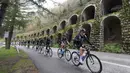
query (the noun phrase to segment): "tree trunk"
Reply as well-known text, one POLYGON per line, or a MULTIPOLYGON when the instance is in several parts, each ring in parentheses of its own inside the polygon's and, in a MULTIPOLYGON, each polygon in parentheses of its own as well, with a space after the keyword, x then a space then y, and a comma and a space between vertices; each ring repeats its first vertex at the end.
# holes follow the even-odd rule
POLYGON ((8 38, 5 38, 5 47, 7 50, 7 46, 8 38))
MULTIPOLYGON (((3 29, 2 28, 2 24, 4 17, 4 15, 6 11, 7 5, 6 3, 2 3, 2 5, 0 7, 1 8, 0 11, 0 29, 3 29)), ((2 36, 2 34, 4 33, 0 32, 0 36, 2 36)), ((1 31, 2 30, 0 30, 0 31, 1 31)))
POLYGON ((8 48, 5 49, 10 49, 11 41, 13 34, 14 26, 11 26, 9 31, 9 35, 8 40, 6 47, 8 48))

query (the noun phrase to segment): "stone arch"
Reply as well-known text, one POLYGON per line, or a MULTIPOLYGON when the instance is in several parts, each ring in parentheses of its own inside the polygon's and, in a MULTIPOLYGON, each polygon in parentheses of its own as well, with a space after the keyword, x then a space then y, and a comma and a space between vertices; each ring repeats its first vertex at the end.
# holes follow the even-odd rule
POLYGON ((69 42, 71 42, 73 34, 73 29, 71 27, 67 32, 67 38, 69 42))
POLYGON ((19 40, 19 36, 17 36, 17 40, 19 40))
POLYGON ((41 34, 38 32, 37 35, 38 36, 41 34))
POLYGON ((23 36, 21 36, 21 39, 23 39, 23 36))
POLYGON ((36 33, 34 33, 34 37, 36 37, 36 33))
POLYGON ((46 40, 46 37, 42 38, 45 40, 46 40))
POLYGON ((89 24, 85 24, 81 26, 83 27, 82 28, 86 30, 85 33, 89 40, 91 33, 91 25, 89 24))
POLYGON ((73 15, 69 18, 69 24, 71 24, 72 25, 77 23, 78 21, 78 15, 75 14, 73 15))
POLYGON ((57 26, 54 26, 53 29, 53 33, 56 33, 57 29, 57 26))
POLYGON ((61 29, 64 29, 66 25, 66 23, 67 23, 64 19, 60 24, 61 29))
POLYGON ((47 35, 50 35, 50 29, 47 29, 46 32, 47 35))
POLYGON ((102 11, 103 15, 105 15, 111 13, 116 12, 121 9, 122 5, 122 0, 102 0, 102 11))
POLYGON ((82 15, 82 19, 81 17, 82 22, 92 19, 94 19, 95 15, 95 6, 91 5, 89 6, 87 6, 83 11, 81 15, 82 15))
POLYGON ((31 34, 31 37, 33 37, 33 34, 31 34))
POLYGON ((27 37, 28 36, 24 36, 25 40, 27 37))
POLYGON ((57 43, 60 43, 62 35, 61 33, 58 33, 57 38, 57 43))
POLYGON ((108 17, 103 20, 104 30, 104 43, 114 42, 115 43, 120 43, 121 41, 121 22, 119 18, 115 16, 110 16, 108 17))
POLYGON ((44 35, 44 30, 40 33, 43 35, 44 35))
POLYGON ((51 39, 53 40, 53 35, 51 35, 50 38, 51 39))

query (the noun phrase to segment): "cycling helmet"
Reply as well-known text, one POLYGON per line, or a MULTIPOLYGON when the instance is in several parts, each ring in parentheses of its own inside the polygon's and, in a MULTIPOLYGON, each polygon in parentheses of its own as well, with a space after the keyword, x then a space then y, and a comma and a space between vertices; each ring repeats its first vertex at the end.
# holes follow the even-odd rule
POLYGON ((80 32, 85 32, 86 30, 85 29, 81 29, 80 32))

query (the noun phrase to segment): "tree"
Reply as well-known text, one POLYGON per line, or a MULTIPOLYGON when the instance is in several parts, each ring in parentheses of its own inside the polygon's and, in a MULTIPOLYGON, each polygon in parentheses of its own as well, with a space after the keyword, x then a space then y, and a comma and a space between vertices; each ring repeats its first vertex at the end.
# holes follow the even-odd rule
POLYGON ((24 21, 25 18, 20 11, 19 1, 17 0, 12 0, 8 3, 10 3, 10 5, 7 9, 7 11, 5 16, 4 23, 5 30, 9 31, 9 35, 7 39, 6 40, 6 44, 7 42, 6 47, 8 49, 10 49, 11 40, 12 38, 13 32, 15 28, 23 27, 24 29, 26 21, 25 19, 24 21))
POLYGON ((8 7, 8 1, 10 0, 0 0, 0 5, 1 3, 0 10, 0 38, 2 35, 2 28, 1 28, 4 16, 4 15, 6 11, 7 5, 8 7))

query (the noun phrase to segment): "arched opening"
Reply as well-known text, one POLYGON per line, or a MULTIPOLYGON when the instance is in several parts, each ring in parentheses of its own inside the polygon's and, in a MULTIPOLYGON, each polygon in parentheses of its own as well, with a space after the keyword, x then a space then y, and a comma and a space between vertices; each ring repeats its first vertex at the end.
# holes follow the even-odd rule
POLYGON ((26 39, 27 37, 28 36, 23 37, 26 39))
POLYGON ((37 35, 38 36, 41 34, 38 32, 37 35))
POLYGON ((57 39, 57 43, 60 43, 62 35, 60 34, 62 33, 59 33, 57 39))
POLYGON ((28 37, 30 38, 30 34, 28 37))
POLYGON ((45 42, 46 38, 46 37, 43 38, 45 42))
POLYGON ((90 24, 85 24, 81 27, 86 30, 85 33, 89 40, 90 37, 91 29, 91 28, 90 24))
POLYGON ((95 13, 95 7, 94 6, 90 6, 88 7, 83 11, 82 18, 82 22, 92 19, 94 19, 95 13))
POLYGON ((46 34, 49 35, 50 35, 50 29, 47 29, 46 34))
POLYGON ((21 39, 23 39, 23 36, 21 36, 21 39))
POLYGON ((68 30, 67 33, 67 38, 69 42, 71 42, 73 34, 73 29, 72 28, 68 30))
POLYGON ((42 35, 44 35, 44 31, 42 31, 42 35))
POLYGON ((73 25, 74 24, 76 24, 78 20, 78 16, 76 15, 74 15, 70 18, 69 23, 73 25))
POLYGON ((64 21, 66 20, 62 21, 60 25, 62 30, 63 29, 64 29, 66 25, 66 21, 64 21))
POLYGON ((53 28, 53 32, 56 33, 57 29, 57 26, 54 26, 53 28))
POLYGON ((53 36, 51 34, 50 39, 53 40, 53 36))
POLYGON ((17 40, 19 40, 19 36, 17 36, 17 40))
POLYGON ((36 37, 36 33, 35 32, 34 37, 36 37))
POLYGON ((33 37, 33 34, 31 34, 31 37, 33 37))
POLYGON ((120 43, 121 41, 121 22, 119 18, 115 16, 110 16, 108 17, 103 20, 104 30, 104 42, 107 43, 112 42, 116 43, 120 43))
POLYGON ((121 9, 122 5, 122 0, 102 0, 102 8, 103 12, 102 10, 103 14, 104 15, 111 13, 116 12, 121 9))

